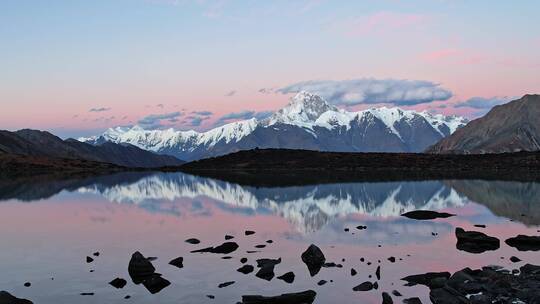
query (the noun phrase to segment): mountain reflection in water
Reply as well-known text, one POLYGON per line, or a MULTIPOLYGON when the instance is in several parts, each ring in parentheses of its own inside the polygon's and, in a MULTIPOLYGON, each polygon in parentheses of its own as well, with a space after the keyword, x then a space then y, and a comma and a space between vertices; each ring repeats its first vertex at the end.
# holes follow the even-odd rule
POLYGON ((520 182, 469 180, 382 182, 359 182, 281 187, 259 187, 245 186, 220 180, 200 177, 181 173, 123 173, 114 175, 82 179, 27 181, 0 181, 0 200, 16 199, 22 201, 32 201, 51 197, 62 191, 100 195, 109 201, 124 204, 135 204, 150 211, 176 213, 167 205, 171 202, 181 198, 195 199, 199 197, 209 198, 240 210, 255 212, 267 211, 285 218, 300 231, 307 233, 317 231, 330 222, 333 218, 356 214, 378 217, 398 216, 405 212, 418 209, 435 210, 465 206, 470 200, 488 207, 495 215, 505 217, 522 222, 527 225, 536 225, 540 223, 540 208, 537 208, 540 191, 539 183, 531 182, 520 182))

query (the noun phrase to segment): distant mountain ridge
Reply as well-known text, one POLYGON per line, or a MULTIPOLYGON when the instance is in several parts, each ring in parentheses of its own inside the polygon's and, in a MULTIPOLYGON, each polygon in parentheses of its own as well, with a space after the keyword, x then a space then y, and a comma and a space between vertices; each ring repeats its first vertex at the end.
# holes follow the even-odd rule
POLYGON ((484 116, 472 121, 467 125, 428 149, 427 152, 436 153, 472 154, 485 153, 498 153, 524 151, 540 151, 540 95, 526 95, 521 98, 502 105, 496 106, 484 116))
POLYGON ((337 108, 318 96, 307 92, 301 92, 292 98, 288 105, 277 111, 270 117, 262 120, 252 119, 230 123, 205 132, 166 130, 146 130, 139 126, 111 128, 101 135, 78 139, 93 144, 100 144, 107 141, 118 143, 128 143, 153 152, 175 156, 188 161, 222 155, 237 151, 258 148, 277 148, 348 152, 420 152, 466 124, 467 120, 461 117, 443 115, 384 107, 355 112, 350 112, 337 108))
POLYGON ((185 163, 171 156, 156 154, 128 144, 119 144, 108 142, 98 145, 92 145, 80 142, 74 139, 70 139, 64 140, 48 132, 28 129, 24 129, 15 132, 5 131, 0 131, 0 153, 29 156, 57 158, 62 159, 74 159, 108 163, 128 167, 156 167, 180 165, 185 163))

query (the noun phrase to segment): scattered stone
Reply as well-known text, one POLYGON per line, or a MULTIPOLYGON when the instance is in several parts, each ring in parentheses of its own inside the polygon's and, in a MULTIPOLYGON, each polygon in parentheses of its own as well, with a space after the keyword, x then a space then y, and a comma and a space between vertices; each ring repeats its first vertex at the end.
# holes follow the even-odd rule
POLYGON ((129 299, 132 297, 129 295, 127 295, 123 298, 125 299, 129 299))
POLYGON ((364 225, 360 225, 356 227, 358 230, 363 230, 367 229, 367 226, 364 225))
POLYGON ((264 248, 267 246, 264 244, 261 244, 257 245, 254 247, 260 249, 260 248, 264 248))
POLYGON ((132 280, 135 284, 139 284, 143 282, 147 278, 151 277, 155 273, 155 269, 151 262, 146 258, 138 251, 133 253, 128 267, 128 272, 132 280))
POLYGON ((362 262, 366 261, 365 260, 365 258, 361 257, 360 260, 362 262))
POLYGON ((540 236, 536 236, 518 235, 518 236, 511 238, 508 239, 504 242, 508 245, 515 248, 520 251, 539 251, 540 249, 540 236))
POLYGON ((98 257, 100 254, 101 253, 97 251, 93 253, 93 256, 98 257))
POLYGON ((520 262, 522 260, 517 257, 513 256, 511 258, 510 256, 510 261, 514 263, 520 262))
POLYGON ((0 303, 5 304, 34 304, 30 300, 18 298, 12 295, 6 291, 0 291, 0 303))
POLYGON ((438 233, 432 232, 432 234, 431 232, 432 236, 438 236, 438 233))
POLYGON ((422 304, 421 300, 417 297, 412 297, 414 298, 408 298, 403 300, 403 303, 406 304, 422 304))
POLYGON ((86 258, 86 263, 90 263, 94 261, 94 259, 92 257, 88 256, 86 258))
POLYGON ((316 284, 319 286, 325 285, 327 282, 326 280, 321 280, 316 284))
POLYGON ((344 228, 345 233, 346 232, 349 232, 351 230, 348 228, 344 228))
POLYGON ((147 257, 147 260, 150 261, 154 261, 158 259, 157 257, 147 257))
POLYGON ((243 233, 247 236, 255 234, 255 231, 247 230, 243 233))
POLYGON ((394 291, 393 289, 392 294, 397 297, 401 297, 402 295, 399 291, 395 290, 394 291))
POLYGON ((388 261, 392 262, 390 263, 395 263, 396 259, 396 258, 392 256, 388 258, 388 261))
POLYGON ((473 226, 475 227, 482 228, 486 228, 486 225, 482 224, 477 224, 473 226))
POLYGON ((243 266, 237 269, 237 271, 242 273, 244 274, 248 274, 254 271, 254 267, 251 265, 243 265, 243 266))
POLYGON ((234 236, 230 235, 225 235, 224 239, 225 237, 225 240, 229 240, 234 238, 234 236))
POLYGON ((357 271, 353 268, 351 268, 351 272, 350 270, 351 276, 355 276, 357 273, 357 271))
POLYGON ((195 238, 190 238, 184 241, 187 243, 192 244, 199 244, 200 242, 201 241, 195 238))
POLYGON ((247 262, 248 260, 248 259, 244 257, 242 258, 241 258, 240 262, 243 264, 247 262))
POLYGON ((276 278, 284 281, 290 284, 294 282, 295 276, 296 275, 292 272, 288 272, 276 278))
POLYGON ((92 296, 95 294, 92 292, 84 292, 79 294, 82 296, 92 296))
POLYGON ((235 281, 227 281, 229 282, 225 282, 218 285, 218 288, 223 288, 231 285, 235 283, 235 281))
POLYGON ((257 262, 257 266, 261 269, 256 273, 256 277, 269 281, 274 277, 274 269, 275 265, 281 263, 281 258, 277 259, 259 259, 255 262, 257 262))
POLYGON ((239 304, 312 304, 316 297, 316 292, 312 290, 307 290, 307 291, 296 293, 283 294, 278 296, 267 297, 259 295, 248 295, 242 296, 242 302, 239 304))
POLYGON ((169 264, 178 268, 183 268, 183 257, 178 257, 174 259, 169 262, 169 264))
POLYGON ((358 285, 353 288, 353 291, 369 291, 373 289, 374 289, 374 284, 371 282, 367 281, 358 285))
POLYGON ((271 244, 273 243, 273 240, 267 240, 266 243, 271 244))
POLYGON ((377 278, 377 280, 380 280, 381 277, 380 272, 381 268, 379 265, 376 270, 375 274, 377 278))
POLYGON ((322 266, 322 267, 327 268, 341 268, 344 266, 341 264, 337 264, 333 262, 327 262, 329 263, 324 263, 322 266))
POLYGON ((120 289, 126 286, 127 282, 125 279, 121 278, 116 278, 110 282, 108 283, 112 286, 118 289, 120 289))
POLYGON ((232 259, 232 256, 223 256, 225 257, 221 257, 221 259, 228 260, 228 259, 232 259))
POLYGON ((387 292, 383 292, 382 295, 382 304, 393 304, 393 301, 391 297, 387 292))
POLYGON ((245 252, 250 254, 253 253, 257 253, 261 251, 254 250, 256 251, 252 250, 249 250, 245 252))
POLYGON ((94 272, 94 269, 90 269, 89 272, 92 273, 94 272))
POLYGON ((151 294, 155 294, 159 292, 171 284, 169 281, 161 277, 161 274, 155 273, 149 277, 147 278, 142 282, 145 287, 151 294))
POLYGON ((429 273, 408 276, 401 279, 407 282, 406 286, 424 285, 430 288, 442 287, 450 277, 450 272, 427 272, 429 273))
POLYGON ((457 227, 455 230, 455 234, 457 239, 456 248, 460 250, 475 254, 482 253, 486 251, 493 251, 499 249, 500 245, 500 242, 497 238, 489 236, 483 233, 475 231, 466 231, 461 228, 457 227))
POLYGON ((436 212, 437 211, 423 210, 418 210, 414 211, 411 211, 400 215, 411 219, 420 220, 431 220, 439 218, 446 218, 450 217, 455 216, 455 214, 436 212))
POLYGON ((26 287, 30 287, 31 285, 31 283, 29 282, 25 282, 24 285, 26 287))
POLYGON ((190 252, 193 253, 208 253, 223 254, 227 254, 231 253, 235 251, 239 248, 238 244, 234 242, 226 242, 216 247, 209 247, 192 251, 190 252))
POLYGON ((320 248, 313 244, 311 244, 306 251, 302 253, 301 258, 302 260, 307 266, 311 276, 315 276, 320 270, 325 263, 326 259, 320 248))
POLYGON ((210 299, 215 299, 215 296, 213 295, 207 295, 206 297, 210 299))

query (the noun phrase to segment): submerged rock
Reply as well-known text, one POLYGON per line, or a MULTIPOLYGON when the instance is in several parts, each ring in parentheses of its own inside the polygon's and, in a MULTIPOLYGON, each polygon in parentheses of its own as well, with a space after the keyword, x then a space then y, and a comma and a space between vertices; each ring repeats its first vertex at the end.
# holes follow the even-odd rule
POLYGON ((192 244, 199 244, 200 242, 201 241, 195 238, 190 238, 184 241, 187 243, 192 244))
POLYGON ((320 271, 321 267, 325 264, 326 259, 323 253, 320 248, 313 244, 311 244, 306 251, 302 253, 301 258, 308 268, 309 272, 312 277, 316 275, 320 271))
POLYGON ((162 278, 161 274, 155 273, 149 277, 145 279, 142 283, 150 293, 154 294, 159 292, 171 284, 168 280, 162 278))
POLYGON ((125 279, 121 278, 116 278, 108 283, 110 284, 110 285, 118 289, 120 289, 126 286, 127 282, 125 279))
POLYGON ((254 267, 251 265, 243 265, 243 266, 237 269, 237 271, 244 274, 248 274, 254 271, 254 267))
POLYGON ((169 264, 174 266, 178 268, 183 268, 183 257, 178 257, 174 259, 169 262, 169 264))
POLYGON ((416 211, 411 211, 400 215, 408 218, 418 220, 431 220, 439 218, 446 218, 451 217, 456 215, 454 214, 446 213, 427 210, 414 210, 416 211))
POLYGON ((382 304, 393 304, 393 302, 392 298, 387 292, 383 292, 382 295, 382 304))
POLYGON ((261 269, 256 273, 256 277, 269 281, 273 279, 274 275, 274 269, 275 265, 281 263, 281 258, 277 259, 259 259, 255 262, 257 262, 257 266, 261 269))
POLYGON ((508 239, 504 242, 508 245, 515 248, 520 251, 539 251, 540 249, 540 236, 536 236, 518 235, 518 236, 511 238, 508 239))
POLYGON ((456 248, 460 250, 475 254, 482 253, 486 251, 492 251, 496 250, 500 248, 500 242, 497 238, 489 236, 483 233, 475 231, 466 231, 459 227, 455 228, 455 234, 457 239, 456 248))
POLYGON ((235 283, 235 281, 227 281, 229 282, 225 282, 218 285, 218 288, 223 288, 231 285, 235 283))
POLYGON ((29 300, 25 299, 18 298, 12 295, 6 291, 0 291, 0 303, 3 304, 33 304, 33 302, 29 300))
POLYGON ((316 297, 316 292, 312 290, 308 290, 303 292, 283 294, 278 296, 273 296, 267 297, 259 295, 248 295, 242 296, 242 300, 241 304, 312 304, 316 297))
POLYGON ((400 279, 407 282, 406 286, 423 285, 428 286, 426 287, 433 288, 443 286, 450 277, 451 276, 449 272, 428 272, 428 273, 413 275, 408 276, 400 279))
POLYGON ((373 289, 375 289, 375 284, 369 281, 366 281, 354 287, 353 286, 353 291, 369 291, 373 289))
POLYGON ((421 300, 417 297, 412 297, 414 298, 408 298, 403 300, 403 303, 406 304, 422 304, 421 300))
POLYGON ((276 278, 284 281, 290 284, 294 282, 295 276, 296 275, 292 272, 288 272, 276 278))
POLYGON ((231 253, 235 251, 239 248, 238 244, 234 242, 226 242, 216 247, 209 247, 191 251, 191 253, 208 253, 223 254, 227 254, 231 253))

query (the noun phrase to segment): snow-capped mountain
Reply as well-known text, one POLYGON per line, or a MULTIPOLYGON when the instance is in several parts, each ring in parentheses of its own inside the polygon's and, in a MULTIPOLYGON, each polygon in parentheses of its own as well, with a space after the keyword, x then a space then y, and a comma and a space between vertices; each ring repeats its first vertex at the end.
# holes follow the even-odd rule
POLYGON ((270 117, 262 120, 252 119, 230 123, 210 130, 206 132, 166 130, 145 130, 138 125, 130 128, 118 127, 109 129, 101 135, 78 139, 82 141, 96 144, 106 141, 131 144, 158 153, 172 155, 188 161, 256 148, 281 148, 355 152, 421 152, 466 124, 467 120, 461 117, 451 116, 384 107, 352 112, 337 108, 318 96, 307 92, 300 92, 291 99, 288 105, 277 111, 270 117))

